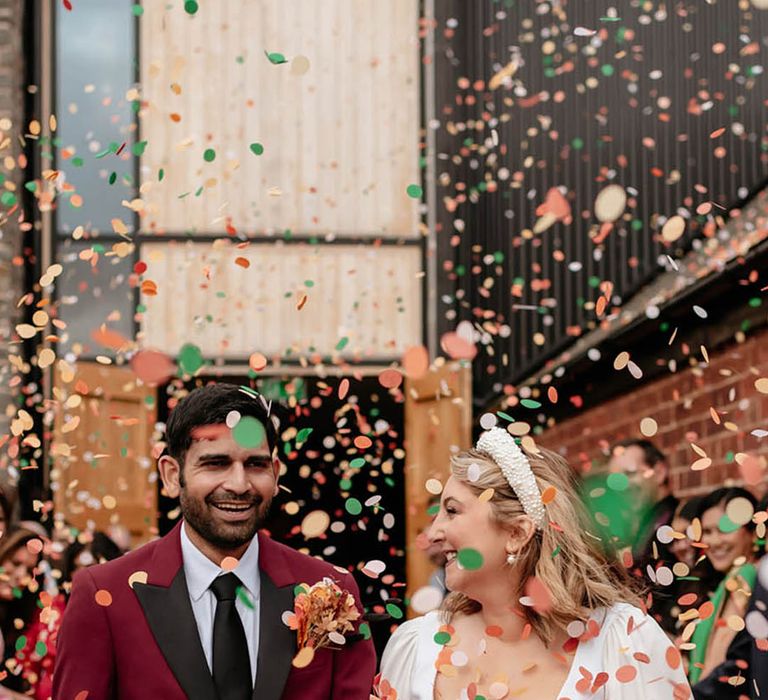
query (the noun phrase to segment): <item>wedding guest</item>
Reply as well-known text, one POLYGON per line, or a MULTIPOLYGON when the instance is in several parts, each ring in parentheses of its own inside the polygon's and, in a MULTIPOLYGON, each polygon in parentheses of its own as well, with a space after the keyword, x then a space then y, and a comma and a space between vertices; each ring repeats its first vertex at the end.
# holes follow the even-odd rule
POLYGON ((716 571, 700 548, 694 547, 691 526, 698 514, 704 497, 692 497, 680 503, 672 520, 671 526, 675 537, 667 548, 672 560, 661 563, 675 570, 675 577, 669 586, 656 588, 653 593, 652 610, 654 617, 665 631, 673 638, 680 634, 684 625, 679 620, 681 608, 678 602, 682 596, 693 593, 700 605, 717 586, 722 579, 722 575, 716 571))
POLYGON ((660 526, 670 524, 678 506, 678 501, 673 494, 669 478, 669 466, 665 455, 654 443, 646 439, 631 438, 619 442, 612 447, 609 468, 610 472, 623 472, 629 479, 631 487, 637 493, 635 533, 632 548, 634 561, 644 565, 653 558, 653 544, 656 532, 660 526))
POLYGON ((361 610, 357 585, 346 571, 277 543, 259 531, 278 488, 280 443, 270 404, 247 388, 214 383, 194 390, 174 407, 167 424, 167 451, 158 462, 165 493, 180 500, 181 522, 167 535, 109 562, 77 571, 61 629, 53 695, 64 700, 80 697, 123 700, 205 698, 249 700, 255 697, 288 700, 367 700, 376 666, 373 645, 359 630, 361 610))
POLYGON ((10 531, 0 544, 0 629, 3 637, 5 670, 9 673, 2 683, 7 688, 41 700, 49 700, 52 693, 52 674, 55 661, 57 636, 64 605, 63 597, 46 593, 40 568, 42 545, 38 534, 20 526, 10 531))
POLYGON ((747 697, 754 700, 768 696, 768 646, 765 642, 768 637, 768 557, 763 557, 759 565, 757 579, 744 620, 745 628, 738 632, 728 648, 725 660, 706 677, 693 687, 695 700, 740 700, 747 697))
POLYGON ((747 490, 737 487, 717 489, 702 500, 699 510, 702 528, 702 543, 706 546, 705 553, 715 570, 725 576, 710 597, 714 609, 706 618, 699 621, 691 639, 695 647, 691 652, 688 676, 692 685, 705 678, 720 664, 725 660, 726 652, 736 633, 735 629, 725 622, 734 616, 743 618, 756 580, 756 562, 759 557, 755 541, 755 523, 751 520, 743 525, 732 522, 726 513, 729 504, 736 499, 741 499, 749 504, 750 514, 756 509, 757 499, 747 490))
POLYGON ((82 542, 80 537, 65 550, 62 560, 62 577, 64 582, 71 582, 72 578, 77 571, 87 567, 113 560, 122 555, 121 549, 103 532, 97 531, 92 533, 86 533, 88 542, 82 542))
POLYGON ((542 448, 524 452, 506 430, 496 427, 482 434, 475 449, 451 458, 451 475, 443 490, 440 511, 430 531, 430 538, 440 544, 447 558, 446 582, 451 592, 440 609, 400 625, 384 653, 377 689, 380 697, 401 700, 429 700, 440 698, 510 697, 541 700, 573 698, 680 700, 691 695, 679 654, 653 619, 639 609, 637 592, 625 570, 614 558, 607 558, 588 529, 588 520, 578 494, 573 471, 562 457, 542 448))

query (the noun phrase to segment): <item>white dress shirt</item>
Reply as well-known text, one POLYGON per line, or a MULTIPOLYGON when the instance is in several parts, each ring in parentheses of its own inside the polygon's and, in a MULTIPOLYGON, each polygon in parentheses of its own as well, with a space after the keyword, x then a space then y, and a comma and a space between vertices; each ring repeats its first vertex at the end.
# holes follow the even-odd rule
MULTIPOLYGON (((181 545, 184 571, 191 604, 204 654, 209 668, 212 673, 213 637, 213 629, 217 600, 209 587, 215 578, 228 572, 216 565, 197 548, 188 537, 183 523, 181 529, 181 545)), ((259 639, 260 574, 258 564, 258 537, 256 535, 232 572, 239 578, 253 607, 246 604, 239 594, 236 599, 235 606, 243 625, 247 643, 254 686, 256 676, 259 639)))

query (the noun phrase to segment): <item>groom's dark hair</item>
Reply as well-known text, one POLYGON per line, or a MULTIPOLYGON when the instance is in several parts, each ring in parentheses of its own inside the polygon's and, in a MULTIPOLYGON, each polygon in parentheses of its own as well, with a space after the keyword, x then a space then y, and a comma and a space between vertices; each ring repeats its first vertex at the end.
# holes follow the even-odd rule
POLYGON ((180 401, 171 412, 166 427, 167 453, 183 466, 184 457, 192 442, 192 433, 195 428, 208 425, 224 424, 229 413, 236 410, 242 417, 249 416, 256 419, 264 426, 270 453, 274 454, 278 444, 278 434, 270 401, 266 402, 260 394, 247 387, 242 387, 231 384, 218 383, 196 388, 180 401))

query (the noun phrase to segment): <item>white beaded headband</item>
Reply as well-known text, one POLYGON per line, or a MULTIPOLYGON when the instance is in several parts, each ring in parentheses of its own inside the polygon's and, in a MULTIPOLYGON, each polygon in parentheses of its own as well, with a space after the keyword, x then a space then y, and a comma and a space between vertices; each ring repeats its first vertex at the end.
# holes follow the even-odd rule
POLYGON ((505 429, 494 427, 482 434, 476 443, 476 449, 489 455, 500 468, 506 479, 521 503, 525 512, 534 522, 538 529, 542 529, 546 522, 545 510, 538 487, 529 462, 527 458, 512 436, 505 429))

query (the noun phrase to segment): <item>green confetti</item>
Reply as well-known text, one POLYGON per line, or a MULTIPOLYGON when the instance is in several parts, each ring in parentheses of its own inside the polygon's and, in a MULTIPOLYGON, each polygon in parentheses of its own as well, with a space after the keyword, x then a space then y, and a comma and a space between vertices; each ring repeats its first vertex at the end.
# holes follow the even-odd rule
POLYGON ((725 514, 720 518, 718 523, 718 527, 721 532, 726 533, 731 533, 737 531, 741 526, 735 523, 725 514))
POLYGON ((362 633, 364 640, 369 640, 371 637, 371 632, 369 624, 366 621, 360 624, 358 630, 361 635, 362 633))
POLYGON ((117 178, 117 173, 113 171, 110 175, 108 181, 109 185, 113 185, 115 182, 117 178))
POLYGON ((270 62, 276 65, 283 64, 288 62, 284 55, 278 52, 272 52, 272 53, 265 51, 265 54, 270 62))
POLYGON ((214 149, 209 148, 204 151, 203 157, 206 162, 212 162, 214 161, 216 157, 216 153, 214 149))
POLYGON ((610 64, 606 64, 601 67, 601 70, 604 76, 609 77, 613 75, 615 71, 614 67, 610 64))
POLYGON ((139 16, 143 15, 144 10, 141 4, 136 3, 132 7, 132 11, 133 15, 138 17, 139 16))
POLYGON ((606 480, 606 484, 612 491, 625 491, 629 486, 629 479, 627 475, 623 473, 617 472, 609 475, 606 480))
POLYGON ((335 348, 336 350, 337 351, 341 351, 345 348, 349 341, 349 338, 345 336, 339 340, 335 348))
POLYGON ((250 144, 250 149, 255 155, 259 156, 263 154, 264 150, 264 146, 259 142, 255 142, 250 144))
POLYGON ((35 652, 37 656, 41 658, 46 656, 48 649, 46 644, 42 641, 38 641, 35 646, 35 652))
POLYGON ((396 605, 392 603, 388 603, 386 606, 386 611, 392 618, 397 619, 403 619, 403 613, 401 609, 396 605))
POLYGON ((498 416, 507 421, 511 423, 512 423, 516 422, 514 418, 508 414, 501 411, 497 411, 497 416, 498 416))
POLYGON ((354 498, 349 498, 345 503, 345 508, 348 513, 352 515, 359 515, 362 511, 362 504, 358 499, 354 498))
POLYGON ((553 551, 551 555, 552 560, 553 559, 559 554, 561 550, 561 546, 559 544, 553 551))
POLYGON ((164 169, 161 168, 158 173, 158 181, 162 181, 164 177, 164 169))
POLYGON ((440 631, 435 634, 433 638, 434 642, 439 645, 443 646, 447 644, 451 639, 451 634, 445 631, 440 631))
POLYGON ((82 167, 84 163, 83 159, 78 156, 71 158, 71 162, 74 167, 82 167))
POLYGON ((483 558, 480 552, 471 548, 465 548, 457 551, 457 561, 462 568, 468 570, 476 570, 481 568, 483 564, 483 558))
POLYGON ((419 199, 423 196, 423 191, 422 187, 417 184, 411 184, 407 186, 406 191, 407 195, 412 198, 419 199))
POLYGON ((304 443, 313 431, 313 428, 303 428, 298 432, 296 440, 297 443, 304 443))
POLYGON ((245 606, 251 610, 255 609, 255 605, 253 600, 251 596, 246 587, 241 585, 236 587, 236 595, 245 606))
POLYGON ((8 191, 4 191, 0 197, 0 203, 5 206, 12 207, 17 203, 17 199, 16 195, 12 192, 8 191))
POLYGON ((350 460, 350 467, 354 469, 359 469, 365 466, 366 461, 364 457, 358 457, 350 460))
POLYGON ((190 15, 195 15, 199 8, 197 0, 185 0, 184 7, 185 11, 190 15))
POLYGON ((234 427, 232 431, 232 437, 241 447, 248 448, 256 448, 262 445, 266 438, 266 431, 264 426, 257 418, 250 416, 243 416, 234 427))
POLYGON ((200 348, 193 344, 187 343, 180 350, 178 358, 178 363, 182 373, 192 375, 203 365, 203 357, 200 348))
POLYGON ((522 399, 520 403, 523 407, 531 409, 536 409, 541 407, 541 403, 535 400, 531 399, 522 399))
POLYGON ((27 642, 27 639, 25 635, 21 635, 16 641, 15 647, 17 652, 18 651, 22 651, 25 647, 27 642))
POLYGON ((134 144, 131 149, 133 155, 139 157, 143 155, 148 143, 145 139, 145 141, 141 141, 134 144))

